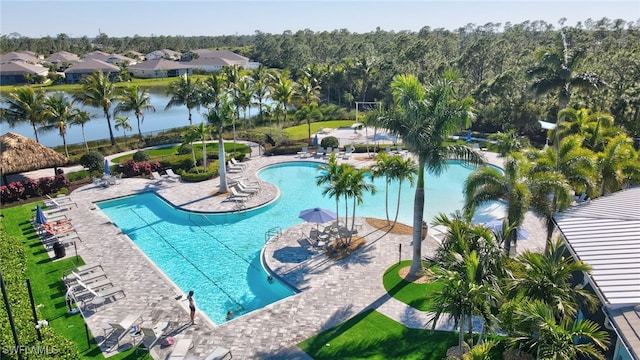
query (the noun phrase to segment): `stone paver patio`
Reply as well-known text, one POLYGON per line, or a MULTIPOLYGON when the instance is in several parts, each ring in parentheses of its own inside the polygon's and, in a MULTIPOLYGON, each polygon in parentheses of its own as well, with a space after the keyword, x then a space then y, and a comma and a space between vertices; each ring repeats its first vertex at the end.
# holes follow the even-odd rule
MULTIPOLYGON (((387 234, 370 226, 362 219, 356 220, 363 225, 358 234, 366 239, 366 246, 345 260, 335 262, 301 244, 299 235, 310 226, 305 224, 282 230, 282 234, 270 240, 264 248, 265 262, 274 274, 302 292, 222 324, 215 324, 201 313, 197 314, 196 325, 190 326, 185 294, 172 283, 96 206, 95 202, 134 194, 144 191, 154 191, 176 206, 187 210, 204 212, 237 211, 237 203, 225 201, 225 197, 211 195, 217 187, 218 179, 197 183, 190 183, 136 179, 123 179, 117 185, 106 188, 88 185, 73 192, 70 197, 79 205, 68 212, 82 240, 76 244, 78 253, 87 263, 100 263, 114 284, 124 289, 126 297, 85 312, 86 322, 99 343, 103 338, 102 322, 119 322, 129 314, 141 314, 144 326, 151 326, 159 321, 171 321, 169 334, 177 338, 193 338, 195 346, 189 353, 203 359, 216 345, 231 349, 235 359, 308 359, 309 357, 297 347, 297 343, 340 323, 368 308, 375 308, 387 315, 412 327, 420 327, 426 324, 429 315, 411 309, 388 296, 381 282, 383 272, 399 259, 411 259, 410 236, 387 234), (401 243, 402 253, 397 252, 401 243)), ((527 249, 540 250, 544 245, 545 233, 543 223, 533 213, 528 212, 524 225, 530 232, 529 239, 518 243, 518 253, 527 249)), ((256 172, 261 168, 275 163, 300 160, 293 156, 254 156, 245 163, 249 166, 242 174, 257 181, 256 172)), ((261 191, 247 202, 247 207, 254 207, 272 201, 280 190, 271 184, 263 183, 261 191)), ((172 347, 163 348, 158 344, 152 348, 151 355, 156 359, 166 359, 172 347)), ((429 238, 423 242, 423 254, 429 254, 436 246, 435 241, 429 238)), ((357 166, 367 166, 371 163, 355 155, 349 162, 357 166)), ((121 342, 120 350, 130 347, 131 339, 127 334, 121 342)), ((490 163, 500 164, 499 158, 487 152, 490 163)), ((119 349, 102 349, 106 357, 115 354, 119 349)), ((73 248, 67 248, 67 256, 73 256, 73 248)), ((443 328, 451 327, 446 323, 437 326, 443 328)), ((207 296, 196 292, 195 298, 207 296)), ((311 158, 304 160, 323 161, 311 158)))

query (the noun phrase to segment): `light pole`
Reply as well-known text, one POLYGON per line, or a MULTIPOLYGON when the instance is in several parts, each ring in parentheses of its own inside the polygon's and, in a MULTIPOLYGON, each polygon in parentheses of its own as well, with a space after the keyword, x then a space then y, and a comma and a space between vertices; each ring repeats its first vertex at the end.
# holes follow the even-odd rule
POLYGON ((8 318, 16 347, 17 354, 19 360, 23 360, 23 358, 15 325, 12 315, 8 298, 6 290, 4 281, 2 276, 2 272, 0 270, 0 286, 4 301, 7 312, 8 318))
POLYGON ((40 331, 40 327, 38 323, 38 321, 36 309, 34 301, 31 287, 30 280, 28 277, 25 281, 28 291, 31 307, 32 312, 35 326, 39 342, 40 341, 42 341, 42 336, 40 331))

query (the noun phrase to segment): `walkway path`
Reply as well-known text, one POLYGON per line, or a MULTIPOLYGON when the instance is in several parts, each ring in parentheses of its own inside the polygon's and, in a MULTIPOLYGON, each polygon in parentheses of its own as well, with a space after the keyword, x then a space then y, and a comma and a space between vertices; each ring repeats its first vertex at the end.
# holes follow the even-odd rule
MULTIPOLYGON (((217 345, 231 348, 235 359, 267 359, 272 358, 309 359, 297 346, 299 342, 340 323, 368 308, 376 308, 391 317, 413 327, 424 326, 427 315, 412 310, 388 296, 381 282, 382 273, 399 259, 411 259, 410 237, 384 233, 371 227, 362 219, 357 220, 364 226, 359 234, 366 238, 366 246, 348 258, 336 263, 300 244, 300 234, 307 225, 300 225, 284 230, 282 234, 268 243, 265 248, 265 261, 274 273, 302 292, 261 309, 222 324, 215 324, 201 314, 197 314, 197 325, 188 327, 188 312, 184 294, 97 208, 94 202, 147 191, 154 191, 177 206, 194 211, 233 211, 234 204, 228 202, 222 197, 212 195, 218 184, 218 179, 198 183, 160 182, 143 179, 124 179, 117 185, 104 188, 89 184, 73 192, 70 196, 79 206, 70 210, 69 217, 73 219, 82 241, 77 244, 77 251, 87 263, 100 263, 113 282, 125 290, 127 297, 99 307, 97 311, 85 312, 87 324, 98 341, 102 340, 102 322, 118 322, 130 313, 141 314, 145 326, 161 321, 171 321, 171 335, 177 338, 193 338, 196 344, 190 353, 202 358, 217 345), (402 253, 398 252, 398 244, 402 244, 402 253)), ((518 251, 540 248, 544 243, 544 231, 541 223, 531 214, 527 214, 527 221, 538 226, 527 225, 531 237, 518 246, 518 251)), ((295 156, 252 157, 244 174, 253 178, 260 168, 279 162, 299 160, 295 156)), ((256 206, 272 200, 279 191, 274 185, 263 183, 263 190, 249 201, 248 207, 256 206)), ((155 346, 151 353, 155 359, 165 359, 172 349, 155 346)), ((435 247, 435 242, 429 238, 423 244, 423 253, 428 255, 435 247)), ((349 162, 357 166, 367 166, 371 163, 355 155, 349 162)), ((113 354, 119 349, 103 349, 107 357, 113 354)), ((207 296, 196 291, 196 298, 207 296)), ((122 344, 131 343, 131 339, 125 338, 122 344)))

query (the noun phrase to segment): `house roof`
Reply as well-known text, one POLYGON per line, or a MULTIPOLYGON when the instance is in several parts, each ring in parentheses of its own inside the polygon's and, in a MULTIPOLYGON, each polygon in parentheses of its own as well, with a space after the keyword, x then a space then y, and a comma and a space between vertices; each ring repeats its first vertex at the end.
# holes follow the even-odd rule
POLYGON ((96 71, 113 72, 120 72, 120 67, 105 62, 100 60, 92 59, 86 59, 81 61, 74 64, 66 70, 65 69, 64 73, 84 73, 96 71))
POLYGON ((76 62, 80 60, 78 56, 75 54, 64 51, 60 51, 53 54, 52 54, 45 59, 45 61, 53 63, 54 62, 76 62))
POLYGON ((149 60, 133 65, 129 66, 128 69, 133 70, 131 69, 140 70, 166 70, 185 69, 189 69, 193 66, 184 65, 183 63, 162 59, 157 60, 149 60))
POLYGON ((640 187, 621 191, 583 203, 555 216, 556 223, 567 241, 570 248, 578 258, 592 267, 590 276, 608 308, 636 305, 640 304, 640 187))
POLYGON ((91 52, 84 55, 83 54, 83 59, 91 59, 100 60, 104 61, 105 60, 111 56, 112 55, 98 50, 95 51, 91 52))
POLYGON ((18 61, 35 63, 39 61, 40 60, 36 57, 26 53, 22 52, 9 52, 11 53, 7 53, 0 56, 0 63, 5 63, 18 61))
POLYGON ((205 56, 210 57, 218 57, 234 61, 248 61, 249 59, 245 57, 230 51, 226 50, 215 50, 210 52, 212 53, 205 56))
POLYGON ((0 65, 0 74, 5 75, 9 75, 38 74, 48 72, 48 68, 41 65, 22 62, 11 62, 4 64, 0 65))
POLYGON ((640 330, 640 305, 636 305, 638 306, 623 308, 612 311, 609 318, 614 325, 626 345, 628 350, 632 353, 635 359, 640 358, 640 335, 638 335, 638 330, 640 330))
POLYGON ((203 58, 201 57, 188 62, 182 62, 182 64, 187 64, 193 66, 223 66, 232 65, 235 63, 234 62, 227 59, 221 58, 203 58))
POLYGON ((130 62, 135 62, 136 60, 123 55, 117 54, 110 54, 105 60, 106 62, 116 60, 130 62))

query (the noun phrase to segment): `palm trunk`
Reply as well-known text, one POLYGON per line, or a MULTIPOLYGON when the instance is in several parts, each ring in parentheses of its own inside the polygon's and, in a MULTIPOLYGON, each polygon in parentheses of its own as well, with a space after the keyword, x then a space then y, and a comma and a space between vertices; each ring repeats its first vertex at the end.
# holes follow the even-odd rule
POLYGON ((37 129, 36 125, 37 124, 32 122, 32 126, 34 131, 35 138, 37 143, 39 143, 39 138, 37 129))
POLYGON ((139 133, 139 139, 142 140, 141 128, 140 125, 140 119, 139 115, 136 115, 137 120, 137 124, 139 133))
POLYGON ((192 124, 192 115, 191 108, 188 108, 188 119, 191 126, 192 124))
POLYGON ((83 141, 85 146, 86 152, 89 152, 88 144, 86 140, 84 129, 84 124, 81 125, 81 126, 83 141))
POLYGON ((207 164, 206 147, 206 143, 204 137, 202 140, 203 162, 203 170, 205 174, 207 171, 207 164))
POLYGON ((67 142, 66 141, 66 137, 63 133, 62 137, 63 139, 63 143, 65 151, 66 157, 69 158, 67 142))
POLYGON ((385 186, 386 186, 385 191, 385 208, 387 224, 390 224, 389 211, 389 205, 388 207, 389 199, 389 184, 390 180, 388 176, 387 175, 385 186))
POLYGON ((414 200, 413 234, 412 239, 413 253, 411 266, 409 272, 411 276, 417 277, 422 268, 421 244, 422 242, 422 225, 424 213, 424 173, 425 163, 423 158, 419 156, 418 172, 419 170, 416 190, 414 200))
POLYGON ((402 181, 399 182, 398 195, 397 202, 396 211, 393 223, 394 227, 397 222, 397 219, 399 215, 400 199, 401 193, 401 189, 402 181))
POLYGON ((461 353, 462 351, 462 345, 464 341, 464 325, 463 327, 464 321, 464 315, 462 315, 460 320, 459 323, 459 342, 458 346, 461 353))
POLYGON ((469 342, 469 346, 472 347, 474 342, 473 339, 473 316, 470 314, 468 317, 467 322, 468 320, 468 326, 469 342))
POLYGON ((111 145, 114 146, 116 145, 115 137, 114 137, 112 128, 110 120, 110 116, 108 110, 104 112, 105 113, 109 129, 109 130, 111 145))

